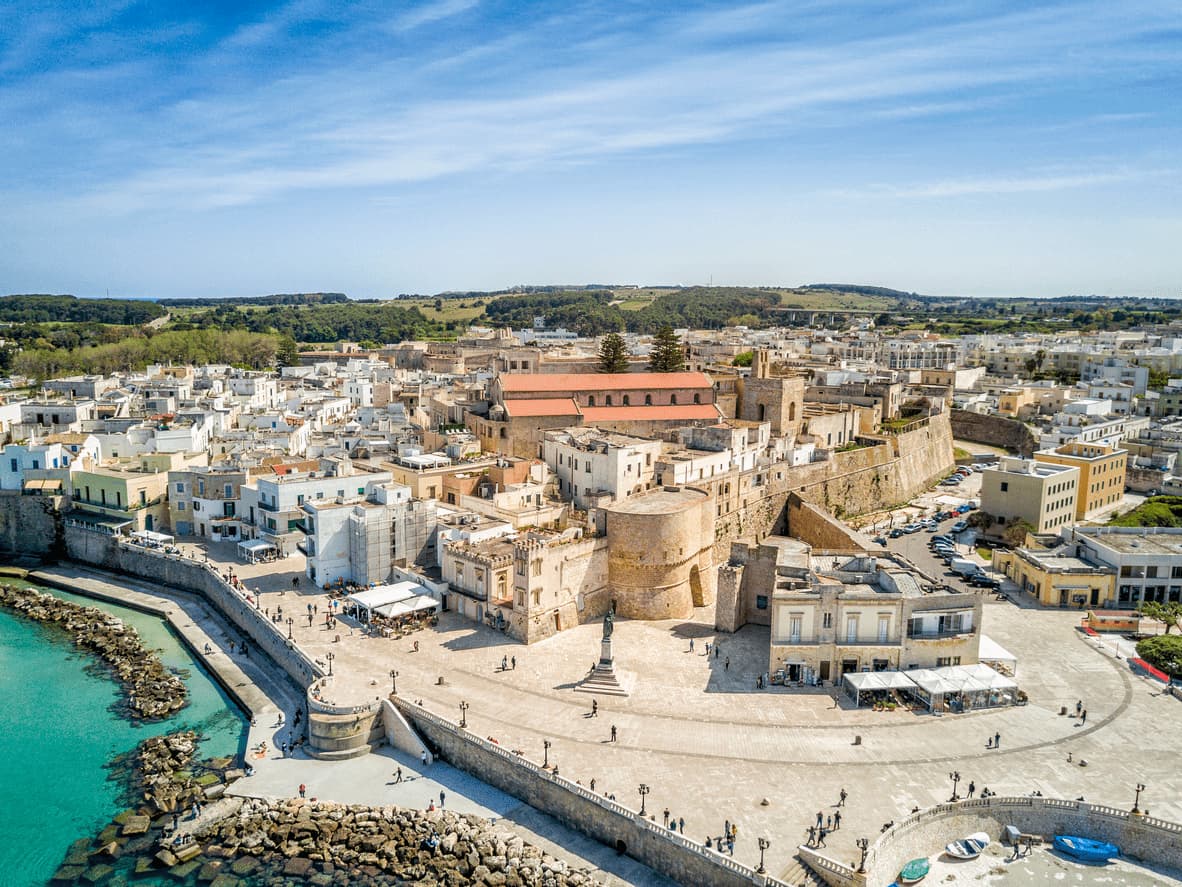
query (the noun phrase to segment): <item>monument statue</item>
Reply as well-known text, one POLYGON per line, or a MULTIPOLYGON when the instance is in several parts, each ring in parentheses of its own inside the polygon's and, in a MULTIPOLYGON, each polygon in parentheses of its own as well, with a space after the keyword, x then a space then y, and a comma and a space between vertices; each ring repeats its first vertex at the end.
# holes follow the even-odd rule
POLYGON ((603 625, 603 638, 606 640, 610 638, 612 634, 614 626, 614 610, 609 609, 604 618, 603 625))

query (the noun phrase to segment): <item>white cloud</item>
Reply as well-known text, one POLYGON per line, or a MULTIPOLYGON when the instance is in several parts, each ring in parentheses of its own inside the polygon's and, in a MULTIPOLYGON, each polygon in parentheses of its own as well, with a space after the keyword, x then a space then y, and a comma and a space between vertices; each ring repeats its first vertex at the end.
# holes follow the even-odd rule
POLYGON ((460 14, 478 5, 479 0, 435 0, 422 6, 409 10, 391 20, 389 26, 392 31, 404 32, 460 14))

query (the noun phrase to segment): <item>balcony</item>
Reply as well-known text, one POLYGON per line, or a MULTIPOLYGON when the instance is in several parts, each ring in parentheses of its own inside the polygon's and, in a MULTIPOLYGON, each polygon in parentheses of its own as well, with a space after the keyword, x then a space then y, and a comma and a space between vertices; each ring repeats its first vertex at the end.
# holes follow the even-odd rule
POLYGON ((952 638, 971 635, 974 633, 974 628, 966 628, 922 631, 908 631, 908 638, 916 640, 935 640, 952 638))
POLYGON ((257 504, 260 510, 273 513, 277 513, 279 510, 277 506, 272 504, 266 503, 260 500, 257 504))

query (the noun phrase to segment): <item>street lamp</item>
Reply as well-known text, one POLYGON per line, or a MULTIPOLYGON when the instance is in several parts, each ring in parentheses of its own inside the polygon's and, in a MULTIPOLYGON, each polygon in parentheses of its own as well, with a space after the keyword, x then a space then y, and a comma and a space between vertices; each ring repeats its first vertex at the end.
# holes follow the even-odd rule
POLYGON ((645 816, 645 797, 651 790, 647 784, 640 784, 638 789, 641 799, 640 815, 645 816))
POLYGON ((328 669, 328 676, 333 676, 333 661, 336 655, 330 651, 325 654, 328 661, 329 668, 328 669))
POLYGON ((293 617, 288 617, 287 621, 288 629, 288 638, 289 640, 293 639, 292 628, 294 621, 293 617))
POLYGON ((396 694, 396 680, 399 674, 398 670, 391 670, 389 674, 392 680, 392 694, 396 694))
POLYGON ((551 746, 551 741, 547 739, 543 739, 544 753, 544 758, 543 767, 544 769, 548 767, 548 753, 551 746))
POLYGON ((953 784, 953 792, 950 801, 956 801, 960 799, 957 791, 957 785, 961 778, 959 771, 954 771, 949 773, 949 777, 953 784))
POLYGON ((466 728, 466 712, 470 706, 466 701, 462 701, 458 704, 461 711, 461 717, 460 728, 466 728))
POLYGON ((856 840, 856 845, 861 853, 861 858, 858 869, 858 873, 865 873, 865 863, 868 851, 869 841, 865 836, 856 840))
POLYGON ((766 871, 764 863, 764 854, 770 845, 770 841, 760 836, 757 841, 760 852, 760 862, 756 873, 764 874, 766 871))
POLYGON ((1142 792, 1146 790, 1146 786, 1142 783, 1138 783, 1135 788, 1136 794, 1134 807, 1131 813, 1138 814, 1142 811, 1139 810, 1139 797, 1142 792))

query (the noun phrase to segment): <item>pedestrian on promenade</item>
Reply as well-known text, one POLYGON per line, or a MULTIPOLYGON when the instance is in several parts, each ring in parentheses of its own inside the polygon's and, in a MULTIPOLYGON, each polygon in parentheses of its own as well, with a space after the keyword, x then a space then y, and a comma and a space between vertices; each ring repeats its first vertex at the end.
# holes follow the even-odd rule
POLYGON ((306 606, 306 610, 308 614, 312 614, 313 610, 312 604, 309 602, 306 606))
POLYGON ((724 822, 724 836, 729 838, 730 834, 731 825, 729 819, 725 819, 724 822))
POLYGON ((595 778, 591 778, 589 785, 589 789, 594 792, 596 788, 596 782, 595 778))
POLYGON ((994 748, 999 750, 1000 746, 1000 732, 996 732, 994 738, 994 748))
POLYGON ((691 653, 694 652, 694 639, 691 637, 689 640, 689 650, 691 653))
POLYGON ((403 782, 403 769, 399 766, 394 773, 394 782, 397 784, 403 782))
POLYGON ((670 818, 670 812, 668 808, 665 808, 663 812, 663 825, 667 828, 669 824, 670 818))
POLYGON ((508 670, 508 660, 506 656, 503 656, 501 666, 501 671, 508 670))
POLYGON ((705 647, 705 656, 709 657, 711 650, 711 646, 710 642, 706 642, 705 647))
POLYGON ((1087 710, 1083 709, 1080 716, 1081 722, 1081 726, 1086 725, 1087 715, 1087 710))
POLYGON ((836 810, 833 816, 833 820, 834 830, 839 830, 841 825, 841 812, 836 810))
POLYGON ((445 791, 441 789, 439 793, 440 804, 440 808, 445 807, 445 791))
POLYGON ((426 750, 424 749, 421 754, 421 762, 423 766, 428 766, 428 755, 426 750))
POLYGON ((833 818, 831 814, 826 817, 826 821, 825 825, 826 829, 831 831, 833 826, 833 818))
POLYGON ((839 801, 837 806, 841 807, 845 805, 846 800, 848 796, 847 792, 844 787, 840 790, 839 797, 839 801))
POLYGON ((729 670, 730 659, 728 655, 725 660, 724 665, 724 670, 729 670))
POLYGON ((717 643, 715 643, 714 646, 714 658, 718 660, 719 654, 719 648, 717 643))
POLYGON ((617 740, 617 727, 613 724, 610 729, 610 742, 615 743, 617 740))
POLYGON ((306 797, 306 784, 301 783, 298 789, 300 798, 306 797))
POLYGON ((808 837, 807 846, 814 846, 816 839, 816 834, 817 830, 815 826, 808 826, 808 837))
POLYGON ((967 795, 968 798, 972 798, 976 792, 975 782, 970 781, 968 788, 967 795))
POLYGON ((727 842, 727 846, 729 855, 733 857, 734 853, 734 843, 733 839, 728 838, 727 842))
POLYGON ((822 826, 824 821, 823 814, 821 811, 818 811, 816 815, 816 826, 818 829, 822 826))
POLYGON ((821 848, 827 847, 826 846, 825 840, 827 832, 824 828, 819 828, 817 838, 817 842, 816 847, 821 848))
POLYGON ((1082 708, 1082 700, 1077 700, 1076 707, 1075 705, 1077 719, 1080 716, 1082 708))
POLYGON ((684 827, 685 821, 683 817, 679 817, 678 820, 679 832, 684 836, 684 827))
POLYGON ((318 615, 318 604, 314 603, 313 606, 313 613, 317 615, 318 615))
POLYGON ((511 666, 512 670, 515 670, 516 666, 516 659, 514 655, 511 659, 511 666))
POLYGON ((597 717, 598 713, 598 701, 593 699, 591 709, 591 717, 597 717))

